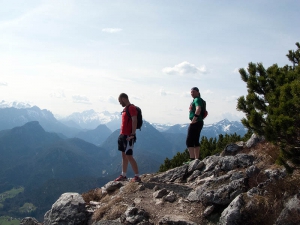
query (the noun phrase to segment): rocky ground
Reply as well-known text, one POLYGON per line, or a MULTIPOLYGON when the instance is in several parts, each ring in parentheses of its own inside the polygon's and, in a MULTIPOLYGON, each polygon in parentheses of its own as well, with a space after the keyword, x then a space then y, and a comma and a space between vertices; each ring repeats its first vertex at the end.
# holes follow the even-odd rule
MULTIPOLYGON (((81 195, 77 193, 65 193, 53 205, 52 209, 47 212, 43 224, 90 224, 94 225, 107 224, 178 224, 182 225, 203 224, 267 224, 282 224, 287 225, 300 224, 300 198, 299 185, 300 177, 299 170, 295 170, 293 174, 288 174, 284 168, 275 164, 278 153, 278 148, 254 136, 246 143, 237 143, 228 145, 221 154, 208 157, 201 161, 196 159, 188 165, 181 166, 162 173, 141 175, 142 182, 136 183, 128 181, 120 182, 111 181, 104 186, 88 192, 81 195)), ((24 218, 21 224, 38 224, 37 220, 33 223, 33 218, 24 218)))

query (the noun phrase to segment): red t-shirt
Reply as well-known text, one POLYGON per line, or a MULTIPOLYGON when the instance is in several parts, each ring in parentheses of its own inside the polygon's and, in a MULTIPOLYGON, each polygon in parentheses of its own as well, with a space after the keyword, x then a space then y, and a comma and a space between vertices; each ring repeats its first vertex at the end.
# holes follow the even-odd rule
POLYGON ((135 107, 131 104, 132 105, 126 106, 123 110, 122 114, 122 118, 121 129, 120 134, 126 135, 130 135, 132 132, 132 122, 131 118, 129 118, 126 112, 126 108, 129 107, 129 112, 131 116, 137 116, 137 111, 135 107))

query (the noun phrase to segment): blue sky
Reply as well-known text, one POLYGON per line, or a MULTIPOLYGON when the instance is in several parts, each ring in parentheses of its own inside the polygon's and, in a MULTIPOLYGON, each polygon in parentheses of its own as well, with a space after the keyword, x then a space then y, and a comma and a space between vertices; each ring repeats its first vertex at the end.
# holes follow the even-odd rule
POLYGON ((0 1, 0 102, 26 102, 51 111, 54 115, 66 116, 72 113, 92 109, 99 112, 105 111, 114 112, 123 110, 116 99, 122 91, 128 94, 131 102, 141 107, 146 120, 157 123, 188 123, 188 109, 191 101, 190 88, 194 86, 199 87, 202 97, 206 100, 209 113, 205 123, 213 123, 225 118, 238 121, 244 115, 236 110, 237 97, 246 94, 246 85, 241 81, 238 69, 247 67, 249 62, 261 62, 267 67, 275 63, 281 66, 289 63, 285 55, 291 49, 295 49, 295 43, 300 41, 300 28, 298 28, 300 1, 293 0, 227 1, 197 1, 193 0, 183 1, 170 0, 88 1, 25 1, 0 1))

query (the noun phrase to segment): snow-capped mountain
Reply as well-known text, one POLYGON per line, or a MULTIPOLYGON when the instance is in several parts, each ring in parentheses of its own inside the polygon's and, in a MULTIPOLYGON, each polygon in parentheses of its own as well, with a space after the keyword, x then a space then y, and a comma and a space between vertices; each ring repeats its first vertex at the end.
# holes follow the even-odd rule
POLYGON ((107 111, 101 112, 97 112, 92 109, 91 110, 87 110, 82 112, 76 112, 60 120, 63 123, 69 126, 75 126, 75 124, 84 129, 94 129, 100 125, 101 124, 106 124, 109 129, 113 131, 120 128, 121 116, 120 112, 111 113, 107 111))
MULTIPOLYGON (((247 130, 243 125, 241 122, 235 121, 230 121, 226 119, 223 120, 212 124, 204 124, 204 126, 201 133, 201 136, 205 136, 209 138, 212 137, 218 137, 219 134, 232 134, 237 133, 237 134, 242 136, 246 134, 247 130)), ((187 131, 189 124, 177 124, 172 126, 164 132, 171 133, 180 133, 187 134, 187 131)))
POLYGON ((175 125, 167 124, 153 123, 149 123, 154 127, 156 127, 154 128, 161 132, 167 131, 169 129, 171 129, 169 128, 175 125))

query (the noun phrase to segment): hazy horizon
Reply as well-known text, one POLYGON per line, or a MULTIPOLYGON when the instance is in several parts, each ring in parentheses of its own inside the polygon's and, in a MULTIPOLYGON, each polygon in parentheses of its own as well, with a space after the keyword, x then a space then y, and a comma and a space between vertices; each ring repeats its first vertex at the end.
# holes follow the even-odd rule
POLYGON ((239 121, 244 115, 236 110, 237 98, 247 93, 247 86, 241 79, 237 69, 247 67, 249 62, 262 63, 266 68, 276 63, 280 66, 290 64, 286 56, 288 50, 296 48, 295 43, 299 42, 300 32, 295 23, 299 18, 300 1, 263 0, 245 1, 158 1, 115 0, 109 1, 57 1, 25 1, 16 0, 0 2, 0 86, 1 102, 23 102, 49 110, 55 115, 67 116, 74 112, 82 112, 86 110, 117 112, 122 110, 117 99, 121 92, 128 93, 131 102, 141 107, 145 119, 154 123, 175 124, 189 123, 188 110, 191 100, 190 91, 191 87, 197 86, 206 102, 209 115, 205 120, 208 125, 226 118, 232 121, 239 121))

